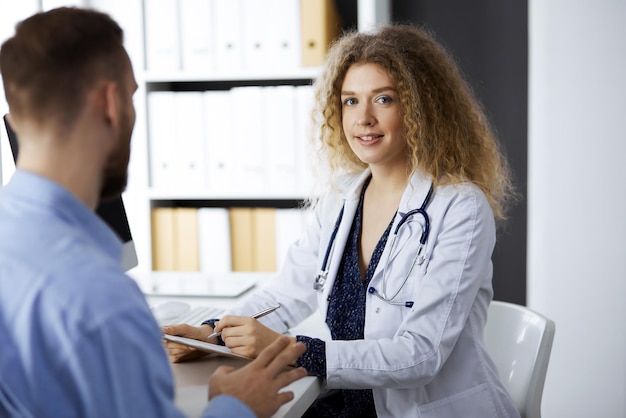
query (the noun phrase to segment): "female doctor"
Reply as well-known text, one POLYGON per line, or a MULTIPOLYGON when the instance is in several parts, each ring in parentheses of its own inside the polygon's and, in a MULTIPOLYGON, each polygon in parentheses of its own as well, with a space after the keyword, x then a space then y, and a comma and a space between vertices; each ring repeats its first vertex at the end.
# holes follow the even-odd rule
MULTIPOLYGON (((320 161, 326 164, 328 181, 323 195, 313 203, 315 216, 303 237, 290 248, 286 261, 275 278, 218 321, 212 320, 198 328, 183 324, 164 328, 166 333, 206 340, 211 331, 222 331, 222 341, 234 352, 254 357, 279 336, 319 309, 333 339, 327 341, 299 335, 294 338, 307 344, 307 350, 296 363, 324 380, 328 392, 317 400, 305 416, 366 417, 519 417, 483 344, 483 330, 492 294, 492 253, 495 244, 496 220, 504 219, 504 204, 511 191, 507 166, 481 108, 449 56, 427 32, 410 26, 390 25, 374 33, 348 33, 330 49, 323 74, 316 80, 316 115, 320 161), (281 308, 259 320, 247 316, 277 303, 281 308)), ((167 342, 171 361, 180 361, 194 356, 187 347, 167 342)))

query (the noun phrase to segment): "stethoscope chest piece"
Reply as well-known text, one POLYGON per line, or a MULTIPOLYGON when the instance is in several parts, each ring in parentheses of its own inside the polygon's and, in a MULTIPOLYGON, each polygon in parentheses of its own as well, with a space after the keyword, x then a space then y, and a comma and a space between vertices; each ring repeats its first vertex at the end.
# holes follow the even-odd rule
POLYGON ((316 276, 313 287, 315 291, 322 291, 325 285, 326 281, 327 272, 321 272, 316 276))

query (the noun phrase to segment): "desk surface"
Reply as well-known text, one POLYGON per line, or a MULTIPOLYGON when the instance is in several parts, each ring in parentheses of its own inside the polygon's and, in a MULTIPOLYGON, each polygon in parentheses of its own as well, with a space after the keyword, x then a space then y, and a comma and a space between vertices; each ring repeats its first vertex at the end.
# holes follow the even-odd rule
MULTIPOLYGON (((190 418, 200 417, 207 404, 208 394, 208 379, 218 366, 225 365, 236 367, 240 367, 246 364, 247 360, 243 360, 214 356, 210 356, 203 359, 184 363, 171 364, 175 382, 175 401, 177 406, 190 418)), ((319 379, 310 375, 287 386, 285 390, 294 391, 294 399, 281 407, 273 417, 282 418, 301 417, 320 393, 321 385, 319 379)))

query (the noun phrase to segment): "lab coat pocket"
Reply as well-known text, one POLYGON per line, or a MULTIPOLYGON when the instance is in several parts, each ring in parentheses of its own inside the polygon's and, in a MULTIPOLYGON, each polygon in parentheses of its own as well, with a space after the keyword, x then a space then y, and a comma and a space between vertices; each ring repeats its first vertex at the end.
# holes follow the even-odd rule
POLYGON ((444 417, 449 418, 461 417, 470 418, 498 418, 497 411, 490 393, 489 385, 484 383, 453 395, 424 405, 420 407, 420 416, 424 418, 440 418, 444 417), (468 411, 471 411, 471 415, 468 415, 468 411))
POLYGON ((405 276, 396 275, 387 277, 384 281, 381 274, 377 274, 372 280, 368 292, 368 299, 365 328, 365 337, 374 339, 379 338, 393 338, 398 331, 398 326, 404 322, 406 318, 412 311, 412 307, 416 300, 416 273, 411 276, 404 282, 405 276), (394 324, 394 326, 382 326, 379 324, 394 324))

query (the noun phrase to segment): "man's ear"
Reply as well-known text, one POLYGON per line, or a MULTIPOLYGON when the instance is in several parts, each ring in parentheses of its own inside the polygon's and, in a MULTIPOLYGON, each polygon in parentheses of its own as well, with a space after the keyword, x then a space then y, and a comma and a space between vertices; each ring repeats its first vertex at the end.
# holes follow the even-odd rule
POLYGON ((103 84, 101 92, 101 97, 103 108, 103 114, 107 121, 112 127, 117 128, 119 121, 119 110, 121 105, 120 100, 119 87, 117 83, 112 81, 108 81, 103 84))

